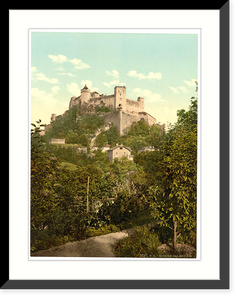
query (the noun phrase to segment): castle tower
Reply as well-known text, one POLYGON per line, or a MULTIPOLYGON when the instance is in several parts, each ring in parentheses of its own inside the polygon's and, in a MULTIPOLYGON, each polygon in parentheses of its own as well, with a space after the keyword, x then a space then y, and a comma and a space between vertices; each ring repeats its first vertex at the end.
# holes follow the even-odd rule
POLYGON ((56 120, 56 114, 52 114, 51 117, 51 123, 56 120))
POLYGON ((126 111, 126 87, 124 86, 116 86, 114 89, 114 109, 118 109, 119 106, 121 106, 123 111, 126 111))
POLYGON ((117 110, 119 111, 119 127, 118 127, 120 135, 123 135, 123 131, 122 116, 122 106, 118 106, 117 110))
POLYGON ((90 94, 90 89, 88 89, 88 88, 85 83, 85 87, 84 85, 83 89, 81 89, 81 103, 87 103, 90 98, 91 92, 90 94))
POLYGON ((141 112, 142 111, 144 111, 144 98, 140 97, 138 97, 137 101, 139 102, 141 112))

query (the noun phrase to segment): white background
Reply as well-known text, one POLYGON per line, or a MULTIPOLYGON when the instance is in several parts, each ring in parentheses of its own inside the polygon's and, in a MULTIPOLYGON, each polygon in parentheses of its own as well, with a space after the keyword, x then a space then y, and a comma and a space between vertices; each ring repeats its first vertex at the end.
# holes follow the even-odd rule
POLYGON ((102 11, 100 20, 98 11, 11 11, 10 18, 10 78, 10 124, 15 126, 10 127, 10 266, 10 279, 219 279, 219 10, 207 11, 181 11, 180 16, 178 11, 102 11), (29 134, 28 105, 28 37, 27 33, 29 28, 99 28, 141 28, 145 19, 145 28, 173 28, 174 32, 176 28, 201 28, 202 32, 201 55, 202 59, 201 68, 201 79, 199 76, 199 85, 201 120, 201 152, 202 163, 199 158, 199 166, 201 166, 201 179, 197 182, 201 184, 201 195, 200 204, 202 222, 198 222, 201 226, 201 261, 189 260, 140 260, 123 261, 117 260, 72 260, 64 261, 58 258, 44 261, 29 261, 27 255, 29 251, 28 236, 29 226, 28 222, 29 218, 29 153, 28 138, 29 134), (26 123, 21 125, 21 134, 15 130, 20 116, 26 123), (125 22, 120 18, 124 14, 125 22), (13 146, 17 144, 19 148, 13 146))

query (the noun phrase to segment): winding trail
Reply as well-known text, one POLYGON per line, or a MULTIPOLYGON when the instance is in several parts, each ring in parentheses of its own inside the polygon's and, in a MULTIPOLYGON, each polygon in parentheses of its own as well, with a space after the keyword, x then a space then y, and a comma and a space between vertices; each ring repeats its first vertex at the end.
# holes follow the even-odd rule
POLYGON ((38 256, 39 257, 115 257, 113 250, 115 245, 121 240, 133 234, 137 228, 147 227, 149 229, 154 227, 160 222, 155 222, 133 228, 127 229, 120 232, 111 233, 94 237, 88 238, 84 240, 67 243, 63 245, 57 246, 46 250, 42 250, 37 252, 31 253, 32 257, 38 256))
POLYGON ((120 240, 129 236, 129 235, 126 229, 125 231, 119 232, 93 237, 80 241, 71 242, 60 246, 50 248, 50 249, 39 251, 31 254, 32 257, 36 256, 43 257, 114 257, 113 246, 117 244, 120 240))

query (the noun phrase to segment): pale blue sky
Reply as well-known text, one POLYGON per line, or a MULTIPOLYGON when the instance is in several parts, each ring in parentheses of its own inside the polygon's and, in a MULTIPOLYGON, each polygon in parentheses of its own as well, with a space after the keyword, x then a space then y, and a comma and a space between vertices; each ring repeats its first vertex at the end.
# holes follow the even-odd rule
POLYGON ((177 109, 187 109, 190 103, 190 97, 196 96, 195 85, 198 75, 198 34, 124 33, 94 33, 62 32, 31 32, 31 122, 42 119, 43 123, 49 123, 52 113, 61 114, 67 109, 71 96, 80 96, 80 90, 86 83, 90 89, 105 94, 113 94, 114 86, 119 85, 125 85, 127 90, 127 98, 136 100, 138 96, 145 98, 145 110, 157 119, 159 123, 175 122, 177 109))

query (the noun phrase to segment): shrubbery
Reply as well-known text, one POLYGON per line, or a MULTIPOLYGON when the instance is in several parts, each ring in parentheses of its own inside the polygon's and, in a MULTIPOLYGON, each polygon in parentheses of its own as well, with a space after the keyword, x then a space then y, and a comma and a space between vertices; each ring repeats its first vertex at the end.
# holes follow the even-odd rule
POLYGON ((152 258, 196 258, 196 252, 195 248, 184 244, 178 244, 176 249, 173 248, 172 244, 163 244, 164 239, 169 241, 170 237, 164 227, 160 227, 152 229, 151 230, 144 226, 141 228, 136 229, 134 233, 128 237, 120 241, 115 247, 114 252, 117 257, 129 257, 152 258))
POLYGON ((140 201, 140 200, 128 191, 123 189, 119 192, 114 200, 106 201, 104 203, 102 207, 100 208, 99 215, 109 223, 117 225, 121 223, 128 222, 132 219, 133 219, 141 213, 145 207, 140 201))
POLYGON ((134 162, 130 161, 125 157, 109 162, 106 154, 99 151, 94 152, 92 156, 78 152, 76 148, 49 145, 45 142, 51 137, 60 138, 66 138, 68 142, 78 142, 89 147, 88 140, 103 125, 103 120, 96 114, 89 114, 77 113, 76 109, 70 110, 66 115, 56 119, 44 138, 39 135, 40 120, 31 132, 31 249, 35 251, 71 241, 97 235, 116 231, 120 229, 134 227, 145 222, 151 223, 153 218, 165 225, 154 232, 147 229, 140 229, 116 248, 116 252, 121 256, 146 257, 161 255, 156 248, 161 243, 185 243, 196 247, 196 197, 197 175, 197 103, 193 102, 188 113, 182 110, 178 112, 178 122, 166 133, 162 133, 157 125, 150 127, 142 121, 133 124, 126 136, 120 136, 116 127, 112 126, 109 130, 102 133, 96 141, 102 146, 106 141, 113 146, 117 142, 133 148, 135 155, 134 162), (159 147, 159 151, 147 152, 137 154, 138 149, 146 145, 159 147), (76 169, 69 170, 61 166, 61 162, 67 162, 76 165, 76 169), (87 210, 87 197, 88 199, 88 213, 87 210))
POLYGON ((158 237, 155 233, 150 231, 148 228, 144 227, 142 228, 136 229, 136 231, 130 236, 122 240, 115 248, 115 255, 119 257, 158 257, 159 253, 157 249, 157 247, 161 245, 161 244, 158 237))

